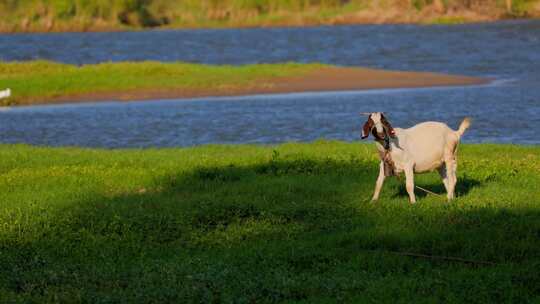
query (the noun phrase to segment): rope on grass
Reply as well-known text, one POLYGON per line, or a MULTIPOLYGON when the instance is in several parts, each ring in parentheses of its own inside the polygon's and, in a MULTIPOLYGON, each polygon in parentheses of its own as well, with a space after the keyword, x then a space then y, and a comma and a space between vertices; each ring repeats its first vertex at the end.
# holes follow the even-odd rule
POLYGON ((457 257, 441 256, 433 255, 429 255, 417 253, 404 252, 392 251, 386 251, 389 253, 395 254, 397 255, 413 257, 418 258, 423 258, 437 260, 441 260, 457 262, 471 264, 483 265, 487 265, 494 266, 499 264, 493 262, 487 261, 482 261, 465 259, 457 257))
MULTIPOLYGON (((415 185, 415 189, 416 188, 429 194, 436 195, 434 196, 440 197, 444 197, 440 194, 438 194, 429 190, 424 188, 417 185, 415 185)), ((395 175, 399 182, 400 181, 401 183, 402 179, 400 175, 399 175, 395 175)))
POLYGON ((438 194, 426 189, 419 186, 415 185, 415 187, 429 194, 436 195, 434 196, 442 197, 442 195, 438 194))

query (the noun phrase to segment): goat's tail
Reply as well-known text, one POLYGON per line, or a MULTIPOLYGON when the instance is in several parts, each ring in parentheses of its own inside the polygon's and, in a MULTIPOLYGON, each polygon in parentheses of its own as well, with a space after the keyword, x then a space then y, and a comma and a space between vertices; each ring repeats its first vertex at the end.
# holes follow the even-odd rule
POLYGON ((461 123, 456 133, 458 136, 459 139, 470 126, 471 124, 471 120, 469 117, 465 117, 461 123))

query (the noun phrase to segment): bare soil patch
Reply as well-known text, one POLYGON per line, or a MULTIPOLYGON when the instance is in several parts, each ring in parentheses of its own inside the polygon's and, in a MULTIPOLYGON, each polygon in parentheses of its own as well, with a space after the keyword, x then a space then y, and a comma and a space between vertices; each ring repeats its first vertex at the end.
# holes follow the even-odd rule
POLYGON ((111 92, 88 93, 55 97, 50 100, 43 100, 44 103, 56 103, 98 101, 110 101, 115 100, 124 101, 171 99, 225 96, 239 96, 261 94, 270 94, 304 92, 344 91, 377 89, 410 88, 445 86, 456 86, 479 85, 489 83, 489 79, 474 77, 423 72, 392 71, 362 68, 336 67, 324 67, 307 75, 263 80, 257 84, 244 87, 220 87, 200 89, 187 88, 149 89, 111 92))

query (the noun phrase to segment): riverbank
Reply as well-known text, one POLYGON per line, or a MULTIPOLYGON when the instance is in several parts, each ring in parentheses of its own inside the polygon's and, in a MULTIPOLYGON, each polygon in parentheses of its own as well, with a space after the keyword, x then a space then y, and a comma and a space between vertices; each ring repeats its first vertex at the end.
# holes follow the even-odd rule
POLYGON ((78 66, 44 61, 0 63, 0 88, 11 88, 12 96, 0 101, 5 105, 21 105, 113 100, 126 101, 221 96, 231 96, 280 93, 330 91, 447 86, 478 85, 488 83, 488 79, 464 76, 421 72, 390 71, 362 68, 341 67, 318 64, 298 64, 294 63, 274 64, 262 64, 238 66, 218 66, 182 63, 136 62, 108 63, 78 66))
MULTIPOLYGON (((442 198, 418 192, 419 202, 411 207, 403 183, 393 179, 386 180, 379 204, 369 203, 378 170, 377 157, 373 144, 318 141, 310 144, 287 144, 269 147, 248 145, 228 146, 216 145, 182 149, 122 150, 32 147, 21 145, 0 145, 0 264, 0 293, 5 302, 242 302, 269 303, 302 301, 307 303, 362 302, 437 302, 445 298, 457 303, 538 302, 539 263, 540 197, 540 149, 536 147, 485 144, 460 146, 456 201, 448 203, 442 198)), ((416 184, 439 193, 445 192, 437 173, 414 176, 416 184)))
POLYGON ((10 1, 6 3, 0 2, 0 32, 12 33, 21 32, 113 31, 132 30, 147 28, 165 28, 174 29, 197 28, 224 28, 333 25, 338 24, 385 24, 390 23, 445 24, 483 22, 520 18, 534 18, 540 16, 540 0, 516 0, 494 1, 465 0, 403 1, 396 0, 382 1, 362 1, 358 0, 338 1, 281 1, 277 0, 209 1, 190 0, 184 1, 144 0, 120 1, 113 2, 105 1, 59 0, 30 0, 28 1, 10 1))

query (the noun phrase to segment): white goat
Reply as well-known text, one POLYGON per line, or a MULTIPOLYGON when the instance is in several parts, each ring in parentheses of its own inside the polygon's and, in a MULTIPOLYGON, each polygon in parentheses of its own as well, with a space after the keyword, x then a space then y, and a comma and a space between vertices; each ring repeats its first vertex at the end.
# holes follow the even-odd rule
POLYGON ((374 201, 378 199, 385 177, 398 174, 404 171, 406 179, 406 187, 411 203, 416 203, 414 191, 414 173, 422 173, 437 169, 442 179, 447 192, 448 201, 453 199, 457 180, 456 176, 457 164, 457 147, 461 137, 470 124, 470 118, 465 118, 456 132, 443 123, 437 122, 424 122, 407 129, 393 128, 381 112, 369 113, 369 117, 362 130, 362 139, 367 138, 371 132, 374 136, 381 160, 379 168, 379 174, 372 199, 374 201))

